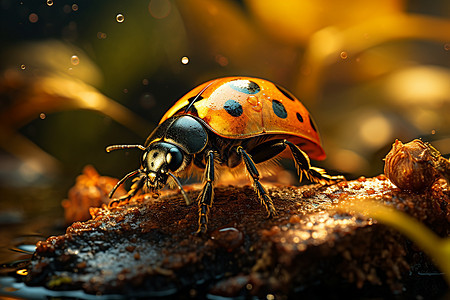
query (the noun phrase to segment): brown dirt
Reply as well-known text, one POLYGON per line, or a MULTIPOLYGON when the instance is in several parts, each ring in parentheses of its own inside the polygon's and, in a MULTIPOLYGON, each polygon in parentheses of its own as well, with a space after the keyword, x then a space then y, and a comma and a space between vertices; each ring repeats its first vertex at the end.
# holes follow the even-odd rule
MULTIPOLYGON (((39 243, 28 270, 27 283, 31 285, 43 285, 52 289, 82 289, 89 293, 120 293, 129 296, 150 296, 183 295, 188 298, 209 294, 227 296, 288 297, 294 295, 315 295, 324 297, 350 291, 362 295, 375 289, 375 295, 404 293, 412 278, 407 274, 419 266, 431 265, 419 249, 399 233, 369 218, 335 209, 337 204, 353 199, 371 198, 407 213, 425 224, 441 236, 448 236, 450 219, 449 206, 450 193, 445 181, 438 181, 430 189, 418 194, 400 191, 383 175, 373 178, 364 178, 323 187, 315 185, 301 187, 266 185, 279 215, 269 220, 251 187, 219 186, 215 188, 215 201, 210 213, 208 232, 205 236, 196 236, 198 214, 196 205, 186 206, 181 195, 176 192, 154 199, 149 195, 141 195, 110 209, 104 207, 91 209, 92 219, 85 222, 76 222, 69 226, 65 235, 50 238, 39 243)), ((189 196, 195 200, 199 189, 188 189, 189 196)))

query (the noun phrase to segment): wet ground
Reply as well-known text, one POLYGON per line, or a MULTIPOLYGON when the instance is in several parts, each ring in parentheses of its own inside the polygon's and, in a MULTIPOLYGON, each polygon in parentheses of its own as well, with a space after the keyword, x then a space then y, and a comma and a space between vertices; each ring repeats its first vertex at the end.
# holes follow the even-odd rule
POLYGON ((64 212, 60 202, 66 197, 70 183, 40 187, 0 187, 0 299, 32 299, 125 299, 123 295, 108 295, 103 297, 98 295, 87 294, 83 291, 56 291, 41 287, 31 287, 22 282, 26 275, 26 269, 36 248, 36 243, 46 239, 50 236, 64 234, 66 227, 64 219, 64 212))
POLYGON ((34 251, 37 242, 46 238, 51 235, 60 234, 65 230, 64 226, 63 211, 60 205, 60 196, 64 197, 64 191, 60 191, 56 188, 51 186, 45 187, 31 187, 18 186, 14 187, 0 187, 0 295, 6 296, 6 295, 25 299, 32 298, 43 298, 47 297, 49 291, 44 288, 38 289, 31 289, 25 286, 20 279, 24 277, 26 267, 28 264, 34 251))
MULTIPOLYGON (((363 194, 368 190, 372 196, 385 197, 391 203, 398 203, 402 207, 414 207, 409 201, 401 202, 405 195, 392 190, 387 180, 363 180, 319 190, 299 188, 271 188, 270 192, 281 215, 273 220, 264 219, 264 211, 254 196, 251 187, 221 187, 216 190, 216 200, 212 212, 209 235, 205 240, 191 235, 196 228, 196 208, 181 205, 183 200, 179 194, 163 196, 164 201, 143 199, 108 211, 96 210, 97 220, 73 225, 67 230, 73 238, 67 239, 62 210, 55 198, 64 198, 64 193, 47 190, 23 191, 22 198, 18 197, 16 202, 4 202, 1 231, 2 250, 1 254, 2 270, 0 294, 18 298, 44 298, 48 297, 92 299, 106 292, 107 299, 124 297, 114 293, 140 298, 150 296, 158 297, 175 296, 185 298, 204 296, 214 300, 220 297, 285 297, 289 295, 330 296, 321 287, 326 280, 346 279, 347 283, 336 287, 336 296, 346 292, 349 298, 362 298, 371 299, 388 295, 398 299, 427 295, 444 295, 446 286, 441 274, 418 252, 414 254, 415 263, 403 253, 408 242, 390 230, 351 216, 330 214, 330 207, 341 199, 363 194), (397 281, 385 282, 392 267, 394 263, 401 273, 403 287, 394 292, 397 281), (61 235, 40 245, 33 267, 27 266, 36 242, 43 240, 52 235, 61 235), (130 284, 140 276, 144 285, 130 293, 130 284), (361 262, 375 260, 365 275, 361 262), (386 254, 384 246, 374 247, 380 239, 386 241, 390 252, 386 254), (94 233, 100 231, 108 232, 109 238, 104 240, 94 233), (48 250, 49 241, 55 241, 55 252, 48 250), (413 264, 409 274, 404 267, 406 261, 413 264), (26 277, 35 287, 25 286, 22 282, 26 277), (114 235, 121 232, 129 234, 125 239, 114 235), (337 278, 333 270, 341 268, 337 278), (283 284, 290 289, 283 294, 283 284), (136 231, 132 226, 137 223, 140 228, 136 231), (25 276, 28 271, 35 272, 32 276, 25 276), (362 249, 371 249, 368 256, 362 249), (82 244, 86 251, 78 252, 82 244), (126 270, 130 264, 136 265, 130 270, 126 270), (57 291, 69 288, 77 291, 57 291), (63 265, 57 263, 68 259, 63 265), (381 286, 375 283, 381 279, 381 286), (155 256, 154 250, 161 254, 155 256), (114 242, 117 237, 121 242, 114 242)), ((409 211, 416 217, 425 218, 428 205, 422 209, 409 211)))

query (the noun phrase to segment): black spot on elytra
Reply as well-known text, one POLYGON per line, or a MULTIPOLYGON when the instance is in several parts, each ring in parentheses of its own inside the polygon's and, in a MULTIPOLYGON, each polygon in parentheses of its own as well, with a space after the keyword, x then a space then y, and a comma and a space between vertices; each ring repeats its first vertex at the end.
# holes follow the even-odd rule
POLYGON ((317 131, 317 130, 314 122, 310 116, 309 121, 310 119, 310 124, 312 128, 316 133, 317 131))
POLYGON ((231 116, 235 117, 238 117, 242 115, 243 111, 241 104, 234 100, 230 99, 229 101, 228 99, 224 105, 224 108, 228 114, 229 113, 231 116))
POLYGON ((198 101, 202 100, 203 98, 204 97, 199 94, 198 94, 195 96, 191 97, 188 99, 189 103, 186 107, 184 111, 184 112, 193 111, 194 113, 198 113, 197 112, 193 104, 198 101))
POLYGON ((304 120, 300 113, 297 112, 296 115, 297 119, 301 122, 302 122, 303 124, 304 120))
POLYGON ((281 86, 275 85, 279 91, 289 99, 293 101, 297 100, 296 99, 292 94, 282 87, 281 86))
POLYGON ((199 101, 203 99, 203 96, 199 95, 195 95, 197 96, 190 97, 188 100, 190 105, 191 104, 194 102, 199 101))
POLYGON ((272 103, 272 107, 275 114, 276 115, 280 118, 284 119, 287 118, 287 112, 284 106, 281 102, 277 100, 273 100, 272 103))
POLYGON ((260 92, 260 88, 258 84, 252 81, 243 79, 241 80, 234 80, 228 83, 229 86, 233 89, 239 92, 241 92, 247 94, 256 94, 260 92))

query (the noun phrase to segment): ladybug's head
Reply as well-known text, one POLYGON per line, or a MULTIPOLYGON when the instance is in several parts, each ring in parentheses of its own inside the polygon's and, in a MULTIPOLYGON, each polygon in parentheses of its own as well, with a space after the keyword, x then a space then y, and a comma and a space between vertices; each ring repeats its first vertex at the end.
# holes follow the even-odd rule
MULTIPOLYGON (((185 169, 188 164, 192 161, 192 155, 186 153, 176 145, 166 142, 158 142, 160 141, 151 143, 146 147, 139 145, 115 145, 107 147, 106 150, 108 152, 119 149, 123 149, 136 148, 141 149, 144 153, 141 160, 141 168, 131 172, 121 179, 111 191, 109 197, 111 198, 120 185, 133 176, 138 175, 139 179, 142 184, 138 189, 144 187, 144 190, 155 193, 153 194, 158 196, 158 190, 162 188, 166 185, 169 176, 171 176, 181 192, 187 204, 192 203, 183 189, 181 184, 177 177, 173 173, 177 174, 185 169)), ((134 192, 131 196, 135 194, 134 192)))
POLYGON ((155 192, 166 185, 169 175, 173 176, 171 172, 175 172, 176 173, 184 169, 186 162, 185 155, 180 148, 173 144, 165 142, 156 142, 149 145, 146 149, 142 157, 142 161, 141 162, 142 166, 141 170, 147 178, 145 184, 148 189, 155 192))

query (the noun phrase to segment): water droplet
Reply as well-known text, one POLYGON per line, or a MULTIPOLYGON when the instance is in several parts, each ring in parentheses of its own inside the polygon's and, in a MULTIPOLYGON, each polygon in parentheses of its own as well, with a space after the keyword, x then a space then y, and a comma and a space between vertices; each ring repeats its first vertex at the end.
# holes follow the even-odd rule
POLYGON ((142 80, 142 84, 146 86, 149 84, 149 80, 145 78, 142 80))
POLYGON ((116 20, 119 24, 120 23, 124 22, 124 17, 123 15, 119 13, 119 14, 116 15, 116 20))
POLYGON ((248 96, 247 101, 248 102, 252 105, 254 106, 258 104, 259 101, 257 97, 253 95, 249 95, 251 96, 248 96))
POLYGON ((450 43, 446 43, 445 45, 444 43, 444 48, 447 52, 448 51, 450 50, 450 43))
POLYGON ((47 0, 47 4, 48 6, 52 6, 54 4, 52 0, 47 0))
POLYGON ((435 135, 436 134, 436 130, 433 129, 431 132, 432 135, 435 135))
POLYGON ((258 98, 259 97, 253 96, 255 95, 251 95, 247 97, 247 102, 252 105, 252 109, 258 112, 262 110, 262 105, 258 98))
POLYGON ((80 61, 79 62, 79 57, 75 55, 74 55, 71 57, 71 61, 72 65, 78 65, 80 61))
POLYGON ((77 11, 79 7, 78 6, 77 4, 73 4, 71 8, 72 8, 73 11, 77 11))
POLYGON ((123 89, 123 93, 126 93, 124 94, 128 93, 128 89, 124 88, 126 89, 123 89))
POLYGON ((343 59, 347 59, 348 57, 348 56, 347 52, 344 51, 340 53, 340 57, 343 59))
POLYGON ((98 32, 97 34, 97 38, 100 39, 105 39, 107 38, 107 34, 103 32, 98 32))
POLYGON ((36 248, 37 247, 33 244, 22 244, 20 245, 15 246, 17 247, 10 248, 10 250, 21 253, 29 254, 33 254, 36 248))
POLYGON ((228 61, 227 57, 223 56, 224 55, 217 54, 215 57, 215 61, 221 66, 223 67, 228 65, 229 61, 228 61))
POLYGON ((241 246, 244 240, 244 235, 241 231, 236 228, 232 227, 227 227, 219 229, 218 229, 212 232, 211 235, 211 239, 212 239, 218 243, 221 247, 225 248, 229 252, 233 251, 237 247, 241 246))
POLYGON ((40 119, 44 120, 46 118, 46 114, 44 113, 40 113, 39 118, 40 116, 40 119))
POLYGON ((35 23, 37 22, 39 18, 37 14, 35 13, 31 13, 29 16, 29 20, 31 23, 35 23))
POLYGON ((25 64, 21 64, 20 67, 23 71, 24 70, 26 69, 26 65, 25 64))
POLYGON ((186 56, 184 56, 183 58, 182 56, 181 63, 185 65, 189 63, 189 58, 186 56))

